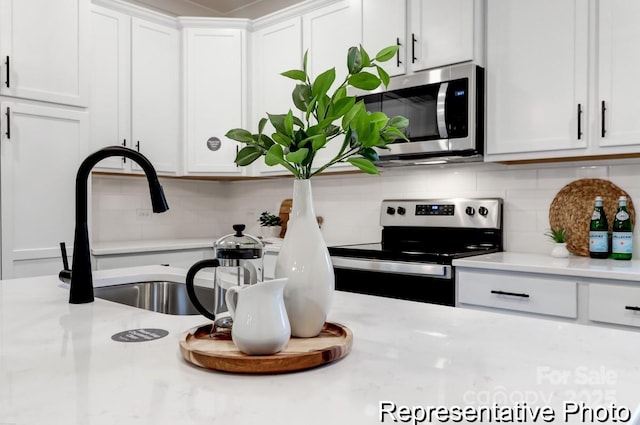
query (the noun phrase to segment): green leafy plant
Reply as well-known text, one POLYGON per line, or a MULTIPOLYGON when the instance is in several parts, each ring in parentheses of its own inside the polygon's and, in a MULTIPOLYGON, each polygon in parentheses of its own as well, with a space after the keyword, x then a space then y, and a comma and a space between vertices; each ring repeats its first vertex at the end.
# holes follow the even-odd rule
POLYGON ((567 235, 567 233, 565 229, 561 227, 557 227, 559 228, 552 228, 547 232, 544 234, 547 236, 555 242, 558 243, 566 243, 567 235))
POLYGON ((260 222, 260 226, 266 227, 269 226, 281 226, 282 224, 280 217, 270 213, 271 212, 265 211, 263 212, 262 212, 258 220, 260 222))
POLYGON ((269 114, 260 120, 256 135, 245 129, 232 129, 227 132, 226 137, 245 144, 236 156, 235 163, 240 166, 247 166, 263 156, 266 164, 272 166, 279 164, 285 167, 297 178, 308 179, 336 163, 347 162, 367 173, 374 174, 380 173, 374 163, 379 159, 375 148, 382 148, 400 138, 407 140, 402 130, 408 126, 408 120, 400 116, 390 118, 382 112, 367 112, 363 101, 356 101, 356 96, 347 94, 350 87, 368 91, 376 89, 381 85, 388 86, 390 77, 379 64, 394 57, 399 47, 394 45, 384 48, 372 59, 362 46, 348 48, 347 59, 348 74, 343 81, 333 92, 328 93, 336 80, 336 70, 332 68, 321 73, 313 81, 309 76, 307 68, 308 51, 303 56, 303 69, 287 70, 280 75, 298 81, 292 93, 293 104, 303 118, 296 116, 291 109, 286 114, 269 114), (337 154, 325 163, 314 169, 316 154, 330 142, 342 138, 341 146, 337 154), (263 132, 268 121, 276 131, 269 136, 263 132))

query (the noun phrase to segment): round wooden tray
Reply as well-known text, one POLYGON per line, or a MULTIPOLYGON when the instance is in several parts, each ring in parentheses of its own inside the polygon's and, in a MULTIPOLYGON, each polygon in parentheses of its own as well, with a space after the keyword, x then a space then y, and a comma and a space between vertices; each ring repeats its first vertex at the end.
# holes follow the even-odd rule
POLYGON ((623 190, 608 180, 598 179, 580 179, 566 185, 557 194, 551 204, 549 211, 549 221, 551 228, 564 228, 567 233, 567 248, 571 253, 581 256, 589 256, 589 226, 594 208, 595 196, 602 196, 605 210, 610 230, 611 230, 618 205, 619 196, 626 196, 628 201, 628 207, 632 223, 635 223, 635 211, 631 197, 623 190))
POLYGON ((353 337, 352 332, 346 327, 336 323, 326 322, 320 334, 313 338, 291 338, 284 350, 277 354, 264 356, 250 356, 240 352, 232 341, 230 331, 212 333, 212 323, 191 329, 182 336, 179 343, 181 352, 185 360, 197 366, 208 369, 246 374, 281 373, 303 370, 311 368, 335 361, 347 355, 351 349, 353 337))

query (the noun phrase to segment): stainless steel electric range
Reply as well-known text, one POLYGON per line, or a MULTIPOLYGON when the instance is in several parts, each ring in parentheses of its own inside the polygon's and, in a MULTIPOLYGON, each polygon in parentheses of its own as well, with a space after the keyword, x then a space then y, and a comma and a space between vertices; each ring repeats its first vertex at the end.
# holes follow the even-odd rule
POLYGON ((382 228, 381 242, 362 244, 334 246, 329 249, 335 272, 337 290, 361 293, 451 306, 455 305, 455 273, 452 264, 453 259, 494 252, 503 251, 503 201, 499 198, 454 198, 450 199, 391 199, 382 201, 380 220, 382 228))

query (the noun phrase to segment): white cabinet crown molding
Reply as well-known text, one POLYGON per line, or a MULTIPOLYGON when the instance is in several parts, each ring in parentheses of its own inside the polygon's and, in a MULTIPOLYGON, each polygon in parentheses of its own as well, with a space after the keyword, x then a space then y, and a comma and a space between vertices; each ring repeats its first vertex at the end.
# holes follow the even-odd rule
POLYGON ((178 29, 178 23, 175 17, 158 12, 120 0, 92 0, 92 4, 109 8, 129 15, 135 17, 147 20, 159 24, 178 29))
POLYGON ((183 29, 188 28, 222 29, 236 29, 249 30, 251 26, 251 20, 240 18, 217 18, 195 17, 178 17, 176 20, 179 28, 183 29))
POLYGON ((251 30, 254 31, 285 21, 289 19, 301 16, 312 11, 334 3, 340 2, 342 0, 308 0, 286 8, 262 17, 255 19, 251 21, 251 30))

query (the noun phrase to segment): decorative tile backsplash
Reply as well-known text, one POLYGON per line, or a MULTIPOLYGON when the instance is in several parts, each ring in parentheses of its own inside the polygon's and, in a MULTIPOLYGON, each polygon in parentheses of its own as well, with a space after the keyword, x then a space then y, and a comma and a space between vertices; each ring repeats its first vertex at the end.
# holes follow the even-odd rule
MULTIPOLYGON (((480 163, 386 169, 378 176, 360 174, 319 176, 313 180, 313 194, 316 214, 324 218, 323 233, 328 244, 337 244, 380 241, 379 215, 380 203, 383 199, 405 198, 472 197, 503 197, 504 203, 505 248, 509 251, 547 253, 553 248, 544 233, 549 229, 548 217, 549 207, 556 194, 564 185, 581 178, 607 178, 626 191, 640 206, 640 168, 637 161, 593 164, 511 165, 480 163)), ((244 222, 249 233, 259 235, 258 217, 265 209, 277 215, 281 201, 292 196, 292 180, 288 178, 226 182, 161 179, 171 210, 162 214, 152 214, 146 181, 143 177, 93 176, 92 187, 92 234, 95 241, 142 240, 209 237, 213 239, 231 232, 231 224, 244 222)), ((635 248, 640 246, 639 232, 635 232, 635 248)))

